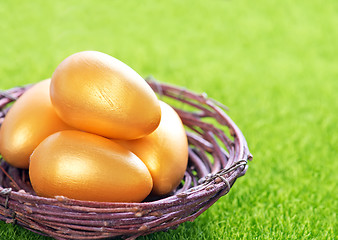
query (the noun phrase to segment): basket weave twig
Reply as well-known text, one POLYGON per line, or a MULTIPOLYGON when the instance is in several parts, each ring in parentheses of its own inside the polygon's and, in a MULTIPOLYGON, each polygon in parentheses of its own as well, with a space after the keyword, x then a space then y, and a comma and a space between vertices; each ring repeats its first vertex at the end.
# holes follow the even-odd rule
MULTIPOLYGON (((52 198, 37 197, 31 187, 27 170, 22 170, 9 166, 5 161, 1 161, 0 174, 0 219, 9 223, 15 223, 34 232, 52 237, 56 239, 99 239, 117 236, 133 239, 137 237, 159 231, 163 231, 173 228, 186 221, 192 221, 228 192, 238 177, 244 175, 247 169, 247 161, 252 158, 245 139, 241 131, 224 111, 224 107, 214 100, 209 98, 204 94, 197 94, 185 89, 161 83, 149 77, 147 81, 158 95, 173 106, 181 118, 187 130, 189 145, 189 160, 185 175, 179 187, 170 195, 157 199, 149 199, 141 203, 109 203, 80 201, 62 197, 52 198)), ((0 92, 0 125, 8 110, 8 105, 22 95, 29 86, 24 86, 0 92)))

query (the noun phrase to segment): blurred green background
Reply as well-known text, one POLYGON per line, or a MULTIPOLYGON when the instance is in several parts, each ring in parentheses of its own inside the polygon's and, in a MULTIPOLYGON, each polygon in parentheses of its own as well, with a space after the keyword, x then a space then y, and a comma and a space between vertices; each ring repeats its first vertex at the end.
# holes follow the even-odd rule
MULTIPOLYGON (((237 181, 230 193, 218 201, 207 211, 191 223, 184 223, 178 229, 162 233, 156 233, 140 239, 328 239, 337 238, 337 208, 338 102, 338 0, 262 1, 236 0, 138 1, 105 1, 43 0, 35 1, 3 0, 0 4, 0 90, 35 82, 50 77, 58 64, 70 54, 84 50, 95 50, 104 52, 121 60, 145 77, 151 74, 160 81, 182 86, 198 92, 204 92, 231 108, 229 114, 242 130, 247 139, 254 158, 246 175, 237 181)), ((0 239, 49 239, 0 221, 0 239)))

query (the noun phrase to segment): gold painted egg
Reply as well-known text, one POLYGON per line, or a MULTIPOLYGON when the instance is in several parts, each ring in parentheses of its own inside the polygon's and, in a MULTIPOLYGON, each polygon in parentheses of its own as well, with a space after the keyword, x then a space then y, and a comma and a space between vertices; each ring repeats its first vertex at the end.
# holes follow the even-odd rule
POLYGON ((48 137, 38 145, 31 156, 29 170, 30 179, 34 190, 40 196, 49 197, 62 196, 74 199, 81 200, 109 202, 140 202, 145 199, 152 189, 152 178, 146 166, 135 154, 118 144, 106 138, 94 134, 73 130, 68 130, 55 133, 48 137))
POLYGON ((164 195, 169 193, 177 187, 183 178, 187 166, 188 156, 188 145, 187 138, 181 119, 172 107, 165 103, 160 101, 161 110, 162 114, 161 121, 158 128, 151 134, 140 139, 125 141, 119 141, 117 142, 129 149, 139 157, 145 164, 148 168, 153 178, 153 194, 158 195, 164 195))
POLYGON ((13 105, 7 114, 0 129, 0 152, 4 159, 10 164, 15 167, 22 168, 28 168, 30 155, 40 142, 48 136, 55 132, 72 128, 64 123, 57 115, 51 103, 49 91, 50 85, 50 79, 47 79, 36 84, 25 92, 13 105))
POLYGON ((158 98, 151 88, 142 77, 131 68, 113 57, 103 53, 95 51, 83 51, 70 56, 60 63, 53 74, 51 85, 51 99, 60 118, 70 125, 78 129, 110 138, 127 139, 133 139, 140 138, 149 134, 156 129, 160 121, 161 113, 158 98))

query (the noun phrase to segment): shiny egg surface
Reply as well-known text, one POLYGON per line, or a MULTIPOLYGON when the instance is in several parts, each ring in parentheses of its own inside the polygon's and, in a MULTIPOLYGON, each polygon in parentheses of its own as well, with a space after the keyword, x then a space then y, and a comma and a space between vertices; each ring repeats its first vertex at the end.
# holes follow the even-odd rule
POLYGON ((180 183, 184 175, 187 166, 188 156, 188 142, 184 127, 180 118, 173 108, 166 103, 160 101, 162 116, 159 126, 155 131, 147 136, 140 139, 125 141, 117 141, 122 145, 129 149, 139 157, 145 164, 148 168, 152 176, 154 185, 152 193, 156 195, 164 195, 169 193, 175 189, 180 183))
POLYGON ((31 156, 29 170, 30 179, 34 190, 39 196, 48 197, 62 196, 74 199, 81 200, 107 202, 140 202, 145 199, 152 189, 152 178, 145 164, 134 154, 125 148, 108 139, 94 134, 73 130, 64 131, 58 132, 48 137, 36 148, 31 156))
POLYGON ((4 159, 10 164, 15 167, 27 169, 29 165, 29 157, 38 144, 48 136, 55 132, 72 128, 63 122, 56 113, 51 103, 49 91, 50 85, 50 79, 46 79, 36 84, 25 92, 13 105, 7 114, 0 128, 0 152, 4 159))
POLYGON ((155 93, 143 78, 131 68, 122 62, 109 55, 95 51, 83 51, 70 56, 61 62, 52 75, 51 90, 51 99, 54 106, 61 119, 71 126, 84 131, 93 133, 110 138, 125 139, 137 139, 149 134, 156 129, 160 121, 161 113, 159 102, 155 93))

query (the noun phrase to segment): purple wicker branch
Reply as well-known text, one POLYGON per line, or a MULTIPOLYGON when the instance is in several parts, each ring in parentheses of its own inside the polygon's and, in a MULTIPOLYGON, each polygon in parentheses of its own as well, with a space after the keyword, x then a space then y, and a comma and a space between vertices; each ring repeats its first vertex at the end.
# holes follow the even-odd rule
MULTIPOLYGON (((109 203, 81 201, 70 199, 64 197, 46 198, 36 196, 30 184, 27 171, 15 168, 2 161, 0 167, 0 219, 9 223, 15 223, 34 232, 52 237, 56 239, 99 239, 118 236, 130 239, 134 239, 140 236, 177 227, 181 222, 192 221, 228 192, 238 177, 244 175, 247 169, 247 161, 252 158, 245 139, 241 131, 223 110, 224 106, 203 94, 197 94, 185 89, 161 83, 151 78, 147 78, 148 83, 164 102, 168 100, 178 113, 186 127, 189 144, 189 163, 182 184, 171 194, 158 199, 148 199, 141 203, 109 203)), ((8 110, 7 105, 21 96, 30 86, 25 86, 4 91, 0 91, 0 125, 8 110)))

